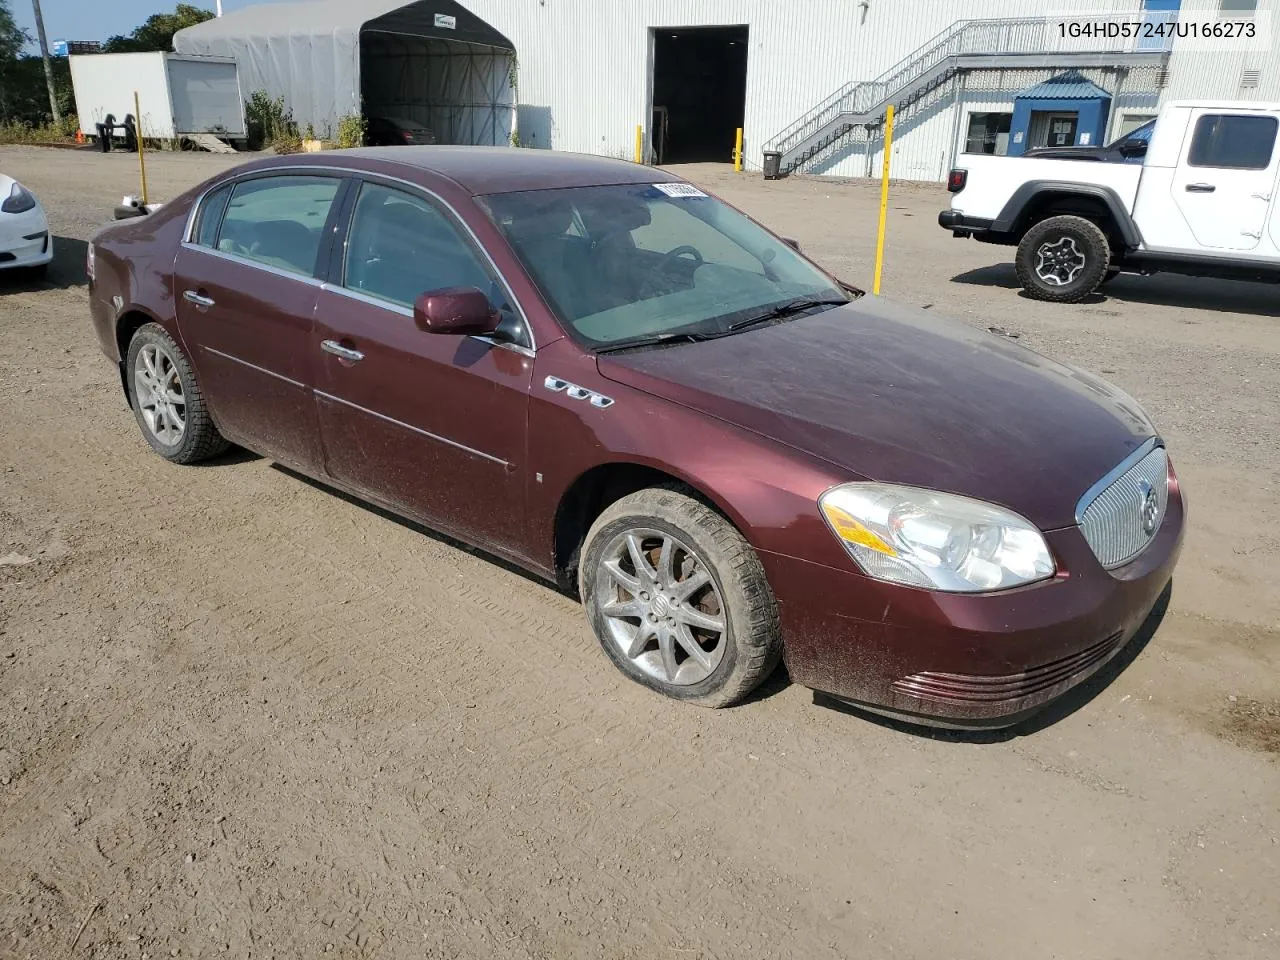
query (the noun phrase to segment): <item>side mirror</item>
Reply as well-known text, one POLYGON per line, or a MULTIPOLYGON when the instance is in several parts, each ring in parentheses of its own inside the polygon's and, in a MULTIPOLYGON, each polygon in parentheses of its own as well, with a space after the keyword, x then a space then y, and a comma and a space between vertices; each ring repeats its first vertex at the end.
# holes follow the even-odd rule
POLYGON ((425 332, 460 336, 492 334, 497 331, 500 321, 500 315, 483 292, 473 287, 450 287, 425 292, 417 297, 414 307, 414 317, 416 325, 425 332))
POLYGON ((783 242, 798 252, 801 250, 799 242, 795 239, 783 237, 781 238, 783 242))
POLYGON ((1123 157, 1132 157, 1145 156, 1148 148, 1148 141, 1136 138, 1123 140, 1118 149, 1123 157))

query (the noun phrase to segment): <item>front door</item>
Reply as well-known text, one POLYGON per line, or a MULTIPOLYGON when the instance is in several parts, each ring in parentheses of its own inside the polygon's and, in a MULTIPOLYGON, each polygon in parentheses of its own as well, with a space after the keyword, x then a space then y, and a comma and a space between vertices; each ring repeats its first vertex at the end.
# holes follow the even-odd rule
POLYGON ((320 281, 315 276, 323 232, 342 181, 336 177, 281 175, 243 179, 209 196, 202 204, 194 237, 181 246, 173 271, 179 330, 191 350, 203 391, 223 435, 277 461, 307 472, 315 472, 322 460, 310 383, 312 327, 320 281))
POLYGON ((518 344, 499 344, 486 339, 425 333, 414 324, 412 305, 420 292, 452 286, 478 286, 496 302, 508 301, 487 262, 452 215, 424 195, 368 180, 360 188, 343 248, 342 263, 320 294, 311 353, 317 362, 316 399, 328 470, 332 478, 404 514, 509 556, 522 556, 528 395, 532 378, 533 352, 518 344))
POLYGON ((1258 246, 1265 228, 1277 174, 1277 115, 1210 109, 1191 110, 1189 129, 1172 182, 1172 198, 1200 248, 1224 251, 1250 251, 1258 246))
POLYGON ((1068 115, 1053 115, 1049 117, 1047 145, 1051 147, 1060 147, 1071 146, 1075 144, 1078 120, 1077 115, 1072 114, 1068 115))

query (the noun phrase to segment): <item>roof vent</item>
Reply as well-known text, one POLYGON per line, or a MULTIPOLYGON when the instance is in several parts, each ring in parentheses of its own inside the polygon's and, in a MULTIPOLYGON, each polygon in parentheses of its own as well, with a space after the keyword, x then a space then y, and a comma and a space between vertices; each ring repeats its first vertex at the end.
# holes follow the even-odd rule
POLYGON ((1240 85, 1241 88, 1254 88, 1259 87, 1261 71, 1258 69, 1244 69, 1241 74, 1240 85))

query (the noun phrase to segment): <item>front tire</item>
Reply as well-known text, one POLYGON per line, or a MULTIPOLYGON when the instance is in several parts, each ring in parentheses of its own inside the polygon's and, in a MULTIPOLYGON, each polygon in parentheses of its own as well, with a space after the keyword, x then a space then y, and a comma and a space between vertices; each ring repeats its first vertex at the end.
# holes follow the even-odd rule
POLYGON ((777 605, 757 555, 740 533, 720 514, 676 488, 646 488, 619 500, 605 510, 588 531, 579 571, 579 586, 588 618, 605 653, 626 676, 671 698, 709 707, 726 707, 743 699, 773 672, 782 649, 777 605))
POLYGON ((1106 236, 1096 224, 1079 216, 1064 215, 1049 218, 1033 225, 1026 233, 1019 244, 1015 261, 1017 276, 1025 291, 1033 298, 1049 302, 1072 303, 1085 299, 1101 285, 1111 264, 1110 248, 1106 236))
POLYGON ((230 446, 215 427, 189 361, 177 343, 158 324, 150 323, 141 327, 133 336, 126 357, 126 368, 133 411, 144 437, 155 452, 166 459, 179 464, 192 464, 223 453, 230 446))

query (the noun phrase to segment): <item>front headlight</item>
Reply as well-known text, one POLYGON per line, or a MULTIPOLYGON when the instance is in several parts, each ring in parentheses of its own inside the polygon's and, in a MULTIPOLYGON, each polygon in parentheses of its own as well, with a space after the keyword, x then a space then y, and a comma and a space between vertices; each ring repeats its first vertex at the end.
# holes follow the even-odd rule
POLYGON ((821 496, 818 504, 829 526, 864 572, 879 580, 951 592, 983 592, 1009 588, 1048 578, 1055 572, 1055 563, 1039 530, 1019 515, 985 502, 920 488, 859 481, 834 487, 821 496))
POLYGON ((15 182, 12 186, 9 194, 0 205, 0 212, 15 214, 32 210, 36 205, 36 198, 20 184, 15 182))

